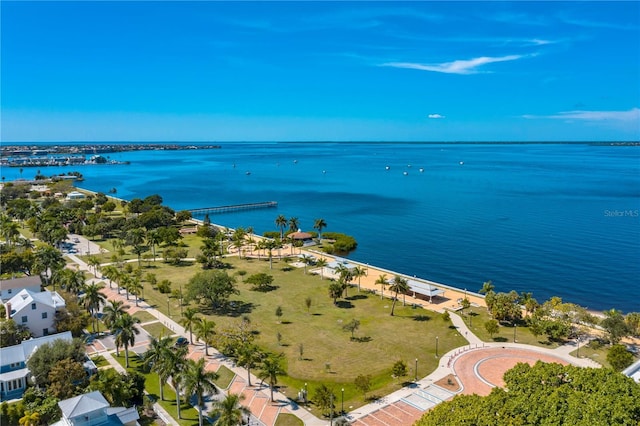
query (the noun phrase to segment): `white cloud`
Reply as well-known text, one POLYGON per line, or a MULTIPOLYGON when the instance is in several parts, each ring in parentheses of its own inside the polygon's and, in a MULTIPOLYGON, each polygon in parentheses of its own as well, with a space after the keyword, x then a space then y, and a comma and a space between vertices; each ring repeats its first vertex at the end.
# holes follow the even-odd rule
POLYGON ((633 108, 627 111, 593 111, 577 110, 562 112, 550 115, 524 115, 521 117, 528 119, 556 119, 571 120, 594 121, 598 122, 605 121, 640 122, 640 108, 633 108))
POLYGON ((450 62, 446 62, 437 64, 426 64, 403 62, 392 62, 380 64, 381 66, 412 69, 444 73, 459 74, 474 74, 480 72, 476 70, 476 68, 483 65, 491 63, 500 62, 511 61, 523 58, 526 55, 507 55, 509 56, 495 57, 480 57, 467 60, 458 60, 450 62))
POLYGON ((428 117, 430 119, 440 119, 445 118, 445 116, 440 114, 434 113, 436 114, 429 114, 428 117))

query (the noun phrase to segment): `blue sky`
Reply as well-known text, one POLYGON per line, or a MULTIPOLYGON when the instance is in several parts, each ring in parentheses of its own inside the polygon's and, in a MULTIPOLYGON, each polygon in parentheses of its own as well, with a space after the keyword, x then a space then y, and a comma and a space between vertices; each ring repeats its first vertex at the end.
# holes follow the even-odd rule
POLYGON ((1 141, 263 141, 270 140, 468 141, 640 140, 640 2, 297 2, 1 2, 1 141))

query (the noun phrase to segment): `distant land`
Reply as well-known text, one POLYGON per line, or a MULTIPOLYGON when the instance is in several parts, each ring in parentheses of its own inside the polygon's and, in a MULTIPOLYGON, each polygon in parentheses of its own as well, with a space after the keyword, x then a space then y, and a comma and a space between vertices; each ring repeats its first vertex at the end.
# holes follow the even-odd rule
POLYGON ((112 153, 130 151, 159 150, 179 150, 202 149, 220 149, 220 145, 187 142, 183 143, 147 143, 141 142, 137 143, 129 142, 124 143, 114 142, 49 142, 47 143, 39 142, 37 143, 10 143, 3 145, 1 150, 0 155, 5 157, 12 156, 38 156, 64 154, 93 154, 112 153))

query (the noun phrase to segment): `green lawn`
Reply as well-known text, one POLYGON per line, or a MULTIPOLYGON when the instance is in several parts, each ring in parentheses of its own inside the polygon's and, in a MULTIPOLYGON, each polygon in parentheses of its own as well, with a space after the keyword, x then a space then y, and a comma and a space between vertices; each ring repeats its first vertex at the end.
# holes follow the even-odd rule
MULTIPOLYGON (((509 325, 500 325, 499 332, 491 337, 485 328, 485 323, 491 319, 485 307, 470 307, 461 315, 468 326, 469 324, 469 317, 471 317, 471 324, 470 329, 482 340, 488 342, 513 342, 515 337, 518 343, 533 345, 552 349, 558 347, 561 343, 549 341, 545 336, 534 336, 530 331, 529 327, 518 325, 517 329, 509 325)), ((458 314, 462 314, 459 310, 458 314)))
POLYGON ((108 361, 106 360, 104 356, 100 355, 96 355, 96 356, 91 357, 91 359, 98 368, 109 365, 108 361))
MULTIPOLYGON (((598 344, 593 341, 588 344, 582 347, 578 350, 571 352, 571 355, 582 358, 589 358, 595 361, 600 364, 604 367, 610 368, 611 366, 607 360, 607 354, 611 346, 602 344, 598 344)), ((634 360, 634 363, 638 358, 637 356, 634 360)))
MULTIPOLYGON (((390 315, 392 301, 367 292, 358 293, 356 287, 349 288, 348 297, 339 300, 336 306, 328 296, 329 280, 313 275, 305 275, 303 269, 293 268, 283 261, 274 259, 271 271, 267 259, 241 259, 230 257, 224 259, 229 263, 228 273, 233 276, 240 270, 248 272, 243 278, 237 277, 237 284, 240 294, 232 297, 235 307, 234 312, 226 315, 215 315, 205 306, 199 306, 194 303, 181 305, 179 299, 158 292, 145 282, 144 300, 179 323, 182 311, 194 306, 215 323, 218 331, 238 325, 243 315, 249 317, 253 328, 258 331, 255 342, 267 351, 285 354, 287 376, 279 378, 280 391, 293 399, 306 384, 311 400, 319 384, 327 384, 340 398, 344 387, 344 407, 358 407, 366 402, 353 383, 357 375, 370 375, 374 386, 367 396, 382 396, 395 391, 414 378, 416 361, 420 378, 429 374, 436 368, 435 345, 437 336, 439 355, 468 342, 438 314, 425 310, 402 305, 401 300, 396 303, 395 316, 390 315), (249 276, 263 271, 274 276, 275 290, 267 292, 252 291, 243 281, 249 276), (407 376, 397 379, 391 376, 391 367, 397 360, 403 360, 409 367, 407 376), (343 330, 343 326, 354 319, 361 323, 355 334, 356 340, 352 340, 350 332, 343 330), (307 296, 313 301, 308 313, 305 303, 307 296), (279 305, 284 314, 279 318, 274 314, 279 305), (300 357, 300 345, 304 351, 300 357)), ((159 281, 167 278, 172 284, 172 290, 186 290, 190 277, 202 270, 198 263, 185 262, 180 266, 172 266, 160 260, 154 262, 143 262, 143 277, 149 272, 154 273, 159 281)), ((471 329, 483 340, 492 341, 483 325, 489 318, 485 308, 472 308, 471 329)), ((517 342, 550 347, 556 346, 532 335, 526 327, 517 327, 517 342)), ((494 341, 513 341, 514 328, 501 326, 499 333, 492 337, 494 341)), ((199 237, 190 235, 183 240, 196 252, 200 244, 199 237)))
POLYGON ((275 426, 302 426, 304 425, 303 421, 299 418, 292 414, 282 413, 278 415, 276 421, 275 426))
POLYGON ((218 387, 222 389, 227 389, 235 376, 235 373, 228 368, 223 365, 217 371, 219 378, 214 382, 218 387))
MULTIPOLYGON (((160 385, 157 374, 153 373, 145 373, 141 359, 132 352, 130 352, 129 359, 130 367, 128 371, 133 372, 137 372, 141 374, 145 377, 145 388, 150 397, 155 400, 182 426, 197 426, 199 423, 197 410, 190 405, 183 402, 180 407, 182 419, 178 419, 177 413, 176 396, 173 388, 169 385, 165 383, 164 390, 164 396, 165 400, 160 400, 160 385)), ((124 368, 125 362, 124 352, 121 350, 120 356, 112 355, 124 368)))
POLYGON ((141 323, 157 320, 158 319, 151 314, 145 311, 141 310, 136 312, 133 316, 134 317, 139 319, 141 323))
MULTIPOLYGON (((360 406, 365 402, 360 392, 356 391, 353 381, 360 374, 370 374, 376 387, 370 394, 384 395, 401 387, 404 381, 413 379, 415 362, 417 357, 419 377, 425 376, 436 368, 435 337, 439 336, 439 349, 440 353, 465 344, 465 340, 436 314, 425 310, 402 306, 401 300, 397 303, 395 317, 390 317, 391 301, 368 293, 358 293, 356 288, 349 288, 349 298, 339 300, 337 307, 328 296, 328 280, 322 280, 317 276, 305 275, 302 269, 282 270, 288 265, 283 261, 274 261, 274 269, 270 271, 267 260, 248 260, 231 257, 226 260, 231 264, 230 275, 241 269, 247 271, 246 277, 256 272, 267 272, 274 276, 277 289, 266 293, 252 291, 238 279, 240 295, 232 297, 241 311, 231 315, 208 315, 216 322, 218 331, 239 323, 241 315, 247 315, 251 320, 254 328, 258 330, 257 343, 268 351, 285 354, 288 376, 280 378, 281 391, 293 398, 306 382, 311 397, 320 382, 332 386, 337 394, 343 386, 345 390, 345 406, 360 406), (403 359, 409 366, 409 374, 400 380, 393 379, 390 372, 393 362, 403 359), (341 326, 356 318, 361 324, 354 336, 362 341, 351 341, 349 332, 343 330, 341 326), (312 298, 312 306, 308 313, 304 302, 306 297, 312 298), (283 314, 279 321, 275 314, 276 306, 282 306, 283 314), (303 356, 300 360, 299 344, 303 344, 303 356), (282 337, 279 344, 277 338, 279 332, 282 337)), ((186 287, 189 277, 201 270, 199 265, 172 266, 159 262, 144 271, 155 273, 160 281, 166 278, 172 281, 172 288, 186 287)), ((144 293, 147 301, 166 314, 168 300, 171 318, 180 321, 179 299, 170 298, 147 286, 144 293)))
POLYGON ((142 327, 152 336, 158 338, 163 335, 164 337, 173 335, 173 332, 166 327, 160 322, 148 324, 142 327))

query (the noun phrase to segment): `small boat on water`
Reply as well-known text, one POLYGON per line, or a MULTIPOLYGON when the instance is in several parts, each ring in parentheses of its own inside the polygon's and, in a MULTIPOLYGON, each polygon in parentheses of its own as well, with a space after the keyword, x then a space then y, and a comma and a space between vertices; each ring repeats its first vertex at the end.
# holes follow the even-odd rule
POLYGON ((252 172, 248 171, 247 170, 246 175, 251 175, 251 173, 252 172))
POLYGON ((409 174, 407 173, 409 172, 405 171, 404 170, 403 175, 407 176, 409 174))
POLYGON ((386 170, 390 170, 390 166, 386 166, 385 169, 386 170))
POLYGON ((464 162, 462 161, 459 162, 460 165, 464 165, 464 162))
POLYGON ((424 168, 420 168, 419 170, 421 173, 424 172, 424 168))

